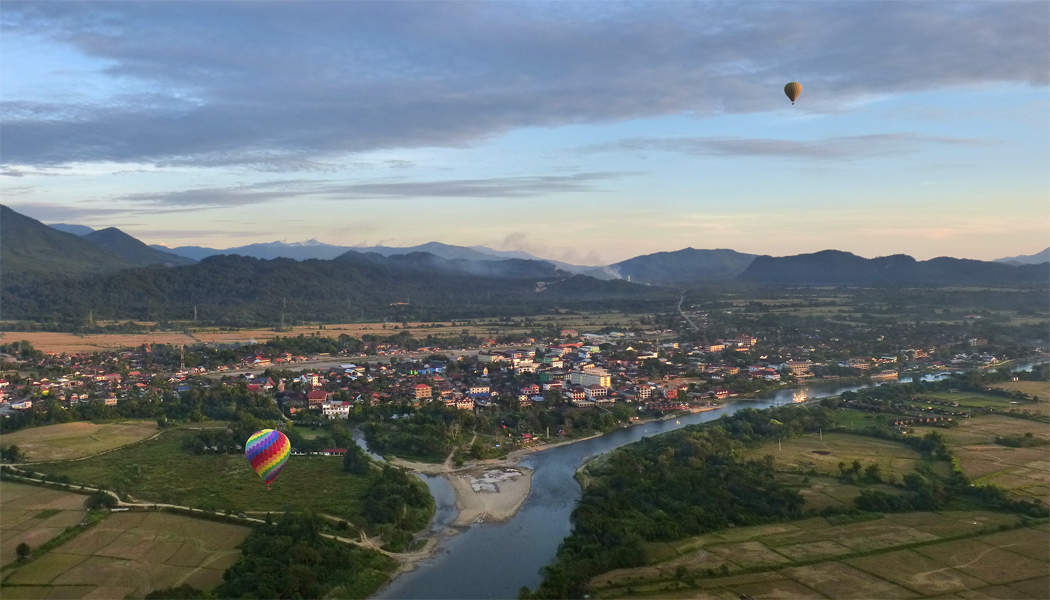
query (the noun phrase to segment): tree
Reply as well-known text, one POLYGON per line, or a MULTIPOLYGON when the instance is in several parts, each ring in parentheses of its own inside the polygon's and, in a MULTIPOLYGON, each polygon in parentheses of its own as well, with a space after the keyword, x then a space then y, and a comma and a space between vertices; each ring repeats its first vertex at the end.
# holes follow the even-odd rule
POLYGON ((371 463, 369 458, 360 447, 355 444, 350 444, 344 457, 343 466, 344 471, 355 475, 364 476, 369 472, 371 463))
POLYGON ((27 559, 31 553, 31 548, 27 543, 23 542, 16 547, 16 553, 19 561, 23 561, 27 559))
POLYGON ((12 444, 8 447, 0 449, 0 456, 5 461, 14 463, 22 461, 25 457, 17 445, 12 444))
POLYGON ((198 599, 205 598, 208 596, 203 591, 195 588, 187 584, 183 584, 177 587, 173 587, 155 590, 144 596, 148 600, 169 600, 198 599))
POLYGON ((89 496, 85 501, 85 507, 89 509, 112 508, 117 507, 117 500, 109 493, 101 491, 97 491, 89 496))

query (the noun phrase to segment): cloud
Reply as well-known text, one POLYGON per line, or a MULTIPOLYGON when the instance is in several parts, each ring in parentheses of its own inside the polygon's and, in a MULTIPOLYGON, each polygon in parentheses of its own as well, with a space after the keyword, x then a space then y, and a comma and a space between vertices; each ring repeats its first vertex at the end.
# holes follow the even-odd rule
POLYGON ((639 5, 499 3, 72 3, 6 2, 1 18, 3 45, 41 39, 70 48, 97 66, 91 101, 23 96, 6 99, 0 153, 7 164, 42 166, 97 161, 209 166, 241 165, 264 170, 324 170, 344 154, 391 148, 464 146, 515 128, 605 122, 688 112, 701 116, 774 110, 784 104, 779 89, 788 78, 805 82, 803 110, 838 111, 867 96, 1008 82, 1044 86, 1050 81, 1050 14, 1044 2, 918 3, 644 3, 639 5))
POLYGON ((82 205, 65 205, 46 203, 23 203, 14 202, 7 204, 11 209, 43 222, 80 222, 97 223, 114 215, 126 214, 129 210, 122 208, 101 208, 82 205))
POLYGON ((630 172, 586 172, 567 175, 548 175, 445 180, 412 181, 390 180, 356 183, 301 179, 268 181, 245 185, 130 194, 119 197, 117 201, 145 207, 157 206, 171 208, 180 207, 213 208, 252 205, 278 200, 286 201, 307 197, 332 201, 411 198, 517 198, 534 197, 555 193, 601 191, 597 184, 603 181, 635 174, 630 172))
POLYGON ((622 139, 614 142, 592 145, 579 149, 586 152, 627 151, 660 151, 702 156, 782 157, 811 160, 855 159, 897 155, 918 151, 921 146, 929 144, 956 145, 979 145, 990 143, 979 139, 921 135, 910 133, 891 133, 850 136, 831 137, 813 140, 797 140, 766 138, 676 137, 672 138, 643 137, 622 139))

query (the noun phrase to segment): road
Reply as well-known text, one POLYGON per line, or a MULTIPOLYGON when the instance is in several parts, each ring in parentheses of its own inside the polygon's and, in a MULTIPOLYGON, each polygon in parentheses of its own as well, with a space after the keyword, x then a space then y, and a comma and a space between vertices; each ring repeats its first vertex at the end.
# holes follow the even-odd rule
POLYGON ((677 309, 679 313, 686 321, 689 325, 694 331, 699 332, 700 330, 698 326, 694 323, 690 317, 686 315, 682 309, 682 306, 685 296, 684 292, 680 297, 677 305, 677 309))

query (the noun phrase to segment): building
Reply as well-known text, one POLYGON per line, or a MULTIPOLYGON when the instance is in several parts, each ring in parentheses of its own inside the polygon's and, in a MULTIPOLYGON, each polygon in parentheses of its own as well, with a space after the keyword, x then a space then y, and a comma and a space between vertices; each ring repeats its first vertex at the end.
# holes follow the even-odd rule
POLYGON ((588 367, 581 371, 571 371, 568 375, 568 380, 570 384, 583 386, 585 387, 593 385, 597 385, 606 388, 611 388, 611 376, 606 370, 596 367, 588 367))
POLYGON ((585 388, 585 392, 591 399, 604 398, 608 396, 609 389, 598 385, 590 385, 585 388))
POLYGON ((414 396, 416 400, 428 400, 432 398, 432 387, 426 384, 421 383, 414 386, 414 396))
POLYGON ((810 370, 812 366, 812 361, 806 360, 801 361, 788 361, 786 364, 787 367, 795 377, 806 377, 811 375, 810 370))
POLYGON ((327 400, 328 394, 323 390, 313 390, 307 393, 307 397, 308 405, 312 408, 318 407, 327 400))
POLYGON ((350 402, 325 402, 322 406, 322 412, 324 416, 330 419, 335 419, 339 418, 348 420, 350 408, 350 402))

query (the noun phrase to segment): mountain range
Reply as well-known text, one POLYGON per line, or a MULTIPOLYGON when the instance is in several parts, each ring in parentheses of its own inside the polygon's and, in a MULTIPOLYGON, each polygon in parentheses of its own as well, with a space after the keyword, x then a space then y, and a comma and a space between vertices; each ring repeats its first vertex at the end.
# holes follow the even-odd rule
POLYGON ((766 285, 1043 285, 1050 283, 1050 265, 979 261, 942 257, 922 262, 902 254, 870 259, 835 250, 781 257, 757 256, 726 249, 686 249, 640 256, 604 267, 605 279, 574 272, 557 263, 483 248, 432 243, 410 248, 377 247, 348 249, 320 244, 255 244, 245 249, 283 251, 288 247, 342 252, 330 258, 259 258, 223 252, 196 260, 147 245, 114 227, 77 235, 61 231, 0 205, 0 259, 3 318, 81 323, 87 313, 109 318, 186 319, 197 306, 211 323, 271 323, 286 307, 301 319, 319 320, 377 318, 458 318, 488 314, 525 314, 531 310, 578 307, 648 310, 671 302, 682 290, 721 282, 766 285))
POLYGON ((630 282, 654 286, 687 287, 709 282, 748 281, 771 283, 871 283, 963 283, 967 282, 1002 283, 1025 281, 1038 276, 1025 270, 1017 271, 991 266, 997 263, 1013 266, 1039 264, 1050 260, 1050 248, 1036 254, 1006 258, 991 262, 942 257, 928 261, 917 261, 903 254, 869 259, 839 251, 827 251, 790 257, 762 257, 729 249, 684 249, 638 256, 606 266, 585 266, 540 258, 521 250, 497 250, 483 246, 460 246, 434 242, 405 247, 385 246, 346 246, 327 244, 316 240, 294 243, 275 241, 220 249, 200 246, 182 246, 171 248, 161 245, 148 246, 115 228, 96 231, 86 226, 71 224, 52 224, 52 228, 76 234, 115 252, 127 263, 138 265, 162 264, 172 266, 220 255, 235 255, 269 260, 286 258, 298 261, 331 260, 350 252, 391 257, 425 254, 452 262, 432 263, 431 268, 444 270, 455 269, 465 273, 497 275, 500 269, 516 269, 519 274, 528 270, 543 271, 534 265, 523 270, 522 264, 541 262, 567 274, 585 275, 599 280, 624 279, 630 282), (527 262, 510 263, 507 259, 527 262))
POLYGON ((323 259, 332 259, 349 251, 379 254, 383 256, 401 255, 422 252, 448 259, 459 259, 477 261, 496 261, 508 259, 541 260, 550 263, 567 272, 589 275, 601 279, 614 279, 619 277, 605 267, 582 266, 537 257, 526 252, 497 250, 481 246, 466 247, 434 242, 405 247, 381 246, 342 246, 328 244, 311 239, 305 242, 289 243, 277 241, 220 249, 198 246, 182 246, 171 248, 161 245, 151 245, 155 249, 197 260, 221 254, 253 257, 262 259, 289 258, 296 260, 323 259))
POLYGON ((739 277, 741 281, 767 284, 832 285, 935 285, 1011 284, 1047 282, 1050 277, 1050 265, 1045 264, 1016 265, 994 262, 942 257, 919 262, 911 256, 901 254, 868 259, 847 252, 826 250, 821 252, 781 257, 757 256, 739 277))
POLYGON ((998 262, 1010 264, 1038 264, 1050 261, 1050 247, 1049 247, 1039 252, 1029 255, 1023 255, 998 259, 994 262, 998 262))

